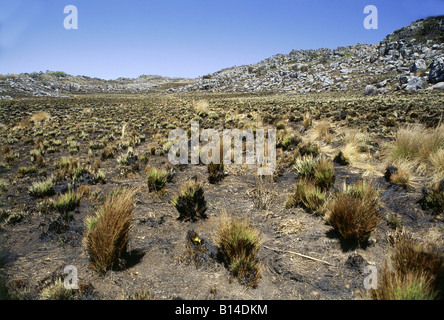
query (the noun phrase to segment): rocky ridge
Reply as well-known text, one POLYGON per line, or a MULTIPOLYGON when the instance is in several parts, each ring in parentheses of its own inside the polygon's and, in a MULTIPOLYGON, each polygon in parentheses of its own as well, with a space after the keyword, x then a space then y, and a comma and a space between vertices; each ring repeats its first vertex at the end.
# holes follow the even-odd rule
POLYGON ((301 50, 294 50, 287 54, 278 54, 256 64, 232 67, 195 79, 168 78, 159 76, 141 76, 135 79, 121 78, 114 80, 105 80, 80 76, 71 76, 61 72, 53 72, 0 76, 0 99, 12 99, 11 95, 53 96, 57 97, 80 93, 141 93, 156 92, 179 93, 200 91, 215 92, 262 93, 266 92, 281 93, 297 93, 347 91, 361 91, 366 95, 375 95, 397 90, 415 91, 429 89, 444 89, 444 16, 440 16, 419 20, 406 27, 396 30, 377 45, 361 44, 333 49, 301 50))
POLYGON ((444 16, 419 20, 406 27, 400 29, 389 35, 382 41, 375 45, 361 44, 334 49, 300 50, 294 50, 287 54, 279 54, 255 64, 225 69, 198 79, 193 84, 177 89, 169 89, 170 92, 206 91, 215 92, 240 92, 257 93, 266 91, 279 92, 293 92, 298 93, 361 90, 367 95, 377 94, 395 90, 417 91, 428 88, 433 89, 444 89, 444 71, 444 16))

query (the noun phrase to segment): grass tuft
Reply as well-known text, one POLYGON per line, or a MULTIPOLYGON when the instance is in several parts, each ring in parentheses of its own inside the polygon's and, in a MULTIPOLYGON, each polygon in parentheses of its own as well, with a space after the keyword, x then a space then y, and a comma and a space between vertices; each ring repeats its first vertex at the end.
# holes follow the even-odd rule
POLYGON ((86 248, 89 254, 92 266, 98 273, 103 274, 108 270, 114 268, 126 252, 129 238, 131 220, 134 209, 134 204, 135 190, 126 189, 122 190, 118 189, 111 193, 106 199, 104 204, 96 211, 95 215, 85 218, 86 234, 83 241, 86 248))
POLYGON ((230 269, 233 275, 238 278, 240 282, 251 287, 255 287, 258 283, 261 271, 261 265, 257 255, 262 243, 259 231, 250 225, 248 221, 240 220, 222 216, 219 228, 215 236, 215 242, 219 250, 219 254, 221 258, 230 269))

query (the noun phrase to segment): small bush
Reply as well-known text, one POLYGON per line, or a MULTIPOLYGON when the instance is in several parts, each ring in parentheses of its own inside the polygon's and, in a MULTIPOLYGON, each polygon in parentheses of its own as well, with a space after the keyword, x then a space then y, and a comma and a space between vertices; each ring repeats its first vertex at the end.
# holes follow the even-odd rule
POLYGON ((78 207, 80 203, 81 197, 80 195, 72 191, 69 191, 69 192, 65 194, 60 196, 55 202, 54 204, 54 208, 59 212, 63 214, 67 213, 74 210, 74 209, 78 207))
POLYGON ((321 159, 318 157, 314 157, 311 155, 305 155, 307 156, 300 157, 295 160, 295 163, 293 167, 294 168, 296 172, 300 177, 307 178, 313 177, 316 166, 318 165, 321 159))
POLYGON ((126 154, 122 154, 117 158, 117 162, 122 165, 131 165, 135 163, 138 159, 138 157, 134 152, 132 148, 129 148, 126 154))
POLYGON ((219 250, 219 254, 222 259, 230 269, 234 276, 238 278, 241 283, 254 287, 256 286, 259 280, 261 269, 261 265, 257 256, 262 243, 259 232, 246 221, 231 219, 227 217, 223 217, 218 230, 215 236, 215 242, 219 250))
POLYGON ((326 190, 330 189, 333 185, 335 181, 335 172, 333 163, 329 160, 323 159, 321 159, 314 169, 314 180, 317 186, 321 188, 322 190, 326 190))
POLYGON ((31 187, 30 186, 28 190, 31 196, 34 197, 40 198, 41 197, 50 196, 54 195, 55 191, 55 188, 52 177, 51 177, 47 179, 48 180, 33 183, 31 187))
POLYGON ((401 230, 402 226, 402 222, 400 218, 399 218, 395 215, 388 215, 387 214, 386 219, 387 224, 391 229, 396 230, 396 229, 401 230))
POLYGON ((428 189, 423 189, 423 197, 420 201, 423 210, 428 210, 430 209, 437 213, 443 212, 444 208, 444 180, 440 181, 428 189))
POLYGON ((216 183, 220 181, 224 178, 224 165, 221 160, 221 162, 219 164, 215 164, 212 162, 207 166, 208 172, 208 181, 212 184, 216 183))
POLYGON ((57 281, 42 290, 39 295, 41 300, 73 300, 74 298, 74 291, 71 289, 66 289, 62 280, 58 279, 57 281))
POLYGON ((197 183, 195 180, 191 180, 180 188, 179 194, 172 200, 172 204, 175 206, 179 213, 179 220, 190 221, 188 220, 195 221, 199 218, 207 218, 205 213, 207 209, 206 202, 204 198, 204 192, 203 187, 201 183, 197 183))
POLYGON ((106 199, 104 204, 96 211, 95 215, 85 218, 86 234, 83 241, 90 257, 92 267, 98 272, 102 274, 115 267, 126 252, 129 237, 131 220, 134 209, 134 204, 135 190, 117 190, 109 195, 106 199))
POLYGON ((97 184, 102 183, 100 184, 105 184, 106 182, 105 174, 101 171, 99 170, 98 172, 94 174, 92 178, 92 182, 94 185, 97 184))
POLYGON ((168 173, 166 170, 159 170, 153 167, 149 166, 146 171, 147 171, 147 182, 148 188, 150 192, 155 192, 161 190, 165 185, 167 181, 168 173))
POLYGON ((4 222, 5 224, 10 225, 18 223, 25 217, 29 214, 27 213, 22 211, 18 212, 15 212, 10 210, 6 210, 0 209, 0 222, 4 222))
POLYGON ((325 204, 326 200, 326 193, 321 189, 308 180, 301 180, 296 184, 294 193, 289 196, 286 203, 287 208, 291 207, 300 206, 302 207, 311 213, 316 213, 325 204))
POLYGON ((338 194, 330 206, 330 213, 327 220, 330 225, 338 232, 345 241, 355 244, 363 245, 367 243, 371 233, 376 227, 381 217, 378 211, 379 206, 378 201, 378 194, 374 187, 364 182, 361 182, 352 186, 347 190, 338 194))

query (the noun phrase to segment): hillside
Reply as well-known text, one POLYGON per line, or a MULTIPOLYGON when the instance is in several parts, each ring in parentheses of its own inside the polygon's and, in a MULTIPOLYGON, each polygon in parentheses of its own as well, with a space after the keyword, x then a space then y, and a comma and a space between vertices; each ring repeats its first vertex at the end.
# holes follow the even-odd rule
POLYGON ((367 87, 365 94, 376 94, 396 90, 418 91, 428 88, 442 88, 442 85, 433 85, 444 80, 444 15, 419 20, 406 27, 396 30, 377 45, 359 44, 334 49, 294 50, 287 54, 279 54, 252 65, 230 67, 197 79, 170 78, 158 76, 141 76, 135 79, 119 78, 115 80, 105 80, 80 76, 73 76, 60 72, 53 72, 12 75, 5 75, 0 78, 0 96, 7 96, 11 97, 23 95, 60 97, 71 94, 86 93, 109 93, 188 92, 193 91, 258 93, 267 92, 284 93, 288 92, 295 93, 347 91, 362 91, 367 87))

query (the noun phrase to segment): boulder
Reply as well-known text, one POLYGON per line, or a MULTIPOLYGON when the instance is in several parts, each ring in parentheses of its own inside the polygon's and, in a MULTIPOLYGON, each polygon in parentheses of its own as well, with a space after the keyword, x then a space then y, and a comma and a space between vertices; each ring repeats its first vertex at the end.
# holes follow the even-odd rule
POLYGON ((371 85, 367 85, 364 90, 363 94, 366 95, 376 95, 378 92, 377 88, 375 86, 371 85))
POLYGON ((415 91, 422 90, 426 88, 427 88, 427 82, 421 78, 419 77, 412 77, 407 83, 405 87, 405 90, 410 91, 415 91))
POLYGON ((429 82, 434 83, 436 83, 444 81, 444 58, 440 56, 440 58, 433 60, 433 61, 430 66, 429 81, 429 82))
POLYGON ((415 73, 423 71, 427 69, 427 67, 426 63, 424 59, 418 59, 420 60, 416 60, 410 68, 410 71, 413 73, 415 73))

